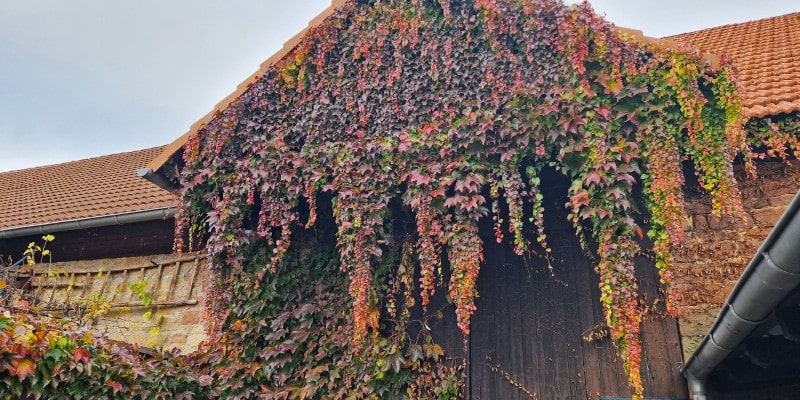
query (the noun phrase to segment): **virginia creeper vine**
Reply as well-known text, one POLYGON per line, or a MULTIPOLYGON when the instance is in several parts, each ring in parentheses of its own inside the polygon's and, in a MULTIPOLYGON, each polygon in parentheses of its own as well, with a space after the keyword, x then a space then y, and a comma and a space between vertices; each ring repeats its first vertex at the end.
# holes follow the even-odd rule
MULTIPOLYGON (((693 160, 702 186, 713 196, 715 212, 739 212, 741 206, 731 165, 737 153, 749 156, 748 142, 743 139, 736 87, 728 64, 715 71, 695 54, 652 48, 624 38, 585 3, 572 6, 553 0, 400 1, 348 1, 262 76, 244 94, 188 139, 181 176, 183 205, 178 217, 180 230, 192 215, 204 218, 209 232, 207 248, 220 275, 241 263, 240 248, 260 236, 268 239, 273 252, 263 275, 280 262, 291 241, 292 228, 313 225, 318 194, 332 193, 341 266, 350 276, 355 339, 364 337, 372 326, 369 319, 372 273, 391 233, 383 231, 395 198, 415 213, 422 304, 427 304, 440 275, 444 252, 452 274, 446 280, 462 331, 468 335, 483 250, 477 222, 493 213, 497 237, 510 233, 517 252, 548 251, 538 175, 543 167, 554 167, 570 180, 569 217, 587 249, 589 236, 595 241, 605 319, 624 361, 635 399, 641 397, 639 325, 642 313, 632 260, 644 231, 635 221, 634 186, 643 183, 657 265, 666 286, 672 281, 670 249, 682 240, 682 162, 693 160), (533 223, 540 246, 532 246, 523 225, 533 223), (507 206, 508 216, 497 215, 501 198, 507 206)), ((675 311, 674 295, 668 294, 669 309, 675 311)))

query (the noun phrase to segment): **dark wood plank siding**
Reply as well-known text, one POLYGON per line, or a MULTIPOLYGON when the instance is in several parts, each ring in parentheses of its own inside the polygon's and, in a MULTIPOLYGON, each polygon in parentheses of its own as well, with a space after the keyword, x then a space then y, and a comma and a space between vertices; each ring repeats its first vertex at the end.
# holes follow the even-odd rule
MULTIPOLYGON (((159 254, 168 254, 172 252, 174 240, 174 218, 128 224, 53 233, 57 240, 48 244, 47 248, 51 249, 54 262, 139 256, 159 254)), ((33 236, 0 240, 0 255, 19 259, 30 242, 41 243, 41 234, 33 236)))
MULTIPOLYGON (((622 364, 610 339, 606 337, 588 341, 582 338, 605 324, 599 297, 598 277, 593 268, 594 262, 587 257, 581 248, 563 208, 565 188, 562 183, 547 189, 546 196, 548 241, 553 250, 549 263, 541 258, 516 256, 508 243, 497 244, 487 226, 483 228, 486 259, 478 281, 479 297, 476 301, 477 310, 473 317, 468 352, 468 386, 465 391, 468 399, 485 399, 598 400, 602 397, 630 398, 630 393, 622 364)), ((662 302, 648 315, 642 328, 644 345, 642 374, 647 398, 688 399, 686 384, 680 373, 682 359, 676 320, 664 315, 662 302)), ((657 273, 649 259, 641 257, 636 260, 641 290, 650 305, 660 296, 657 273)))

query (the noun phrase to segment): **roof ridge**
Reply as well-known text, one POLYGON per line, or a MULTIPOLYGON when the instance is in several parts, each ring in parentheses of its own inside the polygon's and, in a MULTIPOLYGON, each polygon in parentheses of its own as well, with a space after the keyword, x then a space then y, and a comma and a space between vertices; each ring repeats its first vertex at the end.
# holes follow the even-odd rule
POLYGON ((150 147, 143 149, 133 150, 109 154, 84 158, 82 159, 44 165, 25 168, 0 172, 0 177, 7 174, 24 172, 26 171, 64 166, 70 164, 84 163, 90 161, 111 158, 111 157, 129 155, 135 153, 151 151, 157 152, 151 158, 155 158, 160 154, 159 150, 163 150, 167 145, 161 145, 159 146, 150 147))

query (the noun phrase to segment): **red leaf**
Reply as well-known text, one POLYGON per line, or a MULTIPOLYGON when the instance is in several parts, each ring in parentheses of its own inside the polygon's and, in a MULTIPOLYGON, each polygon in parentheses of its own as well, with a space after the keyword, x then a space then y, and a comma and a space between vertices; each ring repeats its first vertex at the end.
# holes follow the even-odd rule
POLYGON ((91 354, 87 348, 83 347, 79 347, 73 350, 73 360, 76 362, 86 363, 90 360, 91 354))
POLYGON ((599 114, 606 119, 609 119, 610 113, 610 109, 605 105, 601 105, 601 106, 597 108, 597 113, 599 114))
POLYGON ((636 225, 632 228, 634 232, 639 238, 639 239, 643 239, 644 235, 644 233, 642 229, 637 225, 636 225))
POLYGON ((420 172, 416 169, 411 172, 410 177, 410 181, 418 185, 426 185, 430 182, 431 178, 427 176, 420 174, 420 172))
POLYGON ((115 394, 121 390, 123 386, 121 383, 111 380, 108 380, 103 384, 112 388, 114 394, 115 394))
POLYGON ((599 184, 601 180, 601 179, 600 175, 596 172, 592 172, 586 176, 586 183, 588 184, 595 183, 599 184))

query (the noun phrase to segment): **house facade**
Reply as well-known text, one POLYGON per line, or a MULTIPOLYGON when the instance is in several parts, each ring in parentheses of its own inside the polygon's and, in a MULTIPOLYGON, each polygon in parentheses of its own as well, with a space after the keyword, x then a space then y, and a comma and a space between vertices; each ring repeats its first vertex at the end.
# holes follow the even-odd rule
MULTIPOLYGON (((506 244, 494 245, 490 226, 480 227, 487 256, 478 283, 478 297, 468 347, 464 348, 452 310, 432 322, 433 333, 450 354, 460 354, 467 363, 466 397, 476 399, 503 398, 555 398, 619 399, 629 393, 622 367, 604 324, 597 276, 592 271, 593 259, 582 251, 571 225, 566 223, 566 182, 555 175, 542 177, 544 202, 547 209, 548 233, 554 253, 550 262, 516 256, 506 244)), ((683 222, 686 239, 674 252, 677 259, 676 285, 683 314, 675 320, 659 308, 659 280, 650 259, 644 255, 637 259, 639 287, 652 306, 642 322, 644 387, 647 397, 670 399, 702 398, 706 393, 688 389, 682 373, 697 348, 701 348, 739 278, 788 207, 800 187, 800 170, 790 162, 775 158, 781 154, 765 154, 759 165, 759 178, 750 181, 743 170, 737 171, 745 215, 720 217, 713 213, 711 203, 695 183, 687 185, 687 216, 683 222)), ((796 54, 791 50, 799 48, 798 13, 780 17, 717 28, 666 38, 665 46, 681 43, 702 51, 731 58, 739 70, 743 110, 748 129, 774 129, 776 136, 796 141, 800 94, 796 54)), ((795 369, 791 361, 781 360, 762 367, 753 363, 748 351, 739 349, 732 352, 737 359, 716 373, 716 387, 705 388, 713 398, 748 398, 771 399, 794 398, 793 375, 784 372, 795 369), (750 375, 751 382, 742 379, 724 378, 724 374, 750 375), (736 367, 741 360, 752 365, 736 367)), ((182 167, 181 150, 192 135, 223 112, 301 42, 308 29, 290 41, 239 88, 147 165, 143 174, 150 179, 163 182, 170 169, 182 167)), ((763 325, 759 338, 779 342, 779 349, 792 349, 790 335, 772 325, 763 325)), ((330 8, 309 24, 313 30, 345 2, 335 0, 330 8)), ((434 302, 442 310, 454 307, 440 295, 434 302)), ((757 152, 763 143, 752 143, 757 152)), ((786 156, 793 159, 794 147, 786 156)), ((764 321, 749 321, 757 325, 764 321)))
MULTIPOLYGON (((14 284, 34 295, 21 299, 47 312, 74 312, 100 298, 111 308, 94 323, 119 340, 190 349, 203 337, 202 309, 203 289, 208 281, 202 259, 193 254, 178 256, 172 250, 174 223, 171 217, 176 200, 166 189, 172 185, 167 176, 182 165, 183 146, 197 130, 216 117, 301 42, 307 31, 302 31, 186 134, 166 147, 0 174, 3 193, 14 194, 1 200, 0 253, 17 258, 30 242, 39 242, 42 235, 53 234, 57 239, 47 244, 54 262, 14 269, 14 284), (132 175, 137 171, 154 185, 132 175), (138 324, 147 329, 134 332, 138 324)), ((449 354, 459 354, 467 367, 466 398, 619 399, 629 396, 628 384, 604 320, 597 275, 591 270, 595 260, 585 253, 566 217, 567 182, 550 170, 542 174, 542 189, 552 256, 550 260, 518 256, 507 243, 495 244, 490 223, 480 226, 487 256, 477 285, 479 292, 468 345, 465 349, 452 308, 441 292, 432 301, 430 308, 444 311, 441 318, 431 319, 431 331, 449 354)), ((730 360, 711 366, 706 388, 689 390, 682 374, 696 351, 708 343, 707 335, 758 250, 787 209, 793 214, 792 202, 800 186, 800 168, 794 158, 777 161, 768 153, 759 165, 759 178, 749 181, 743 171, 737 171, 744 203, 744 218, 714 215, 707 197, 690 185, 687 189, 686 241, 674 251, 678 261, 676 282, 684 314, 672 319, 659 306, 659 280, 648 256, 636 258, 639 287, 651 306, 642 325, 644 383, 648 397, 666 399, 702 398, 707 390, 709 398, 754 399, 794 398, 798 357, 770 358, 769 353, 795 354, 793 327, 796 290, 765 320, 751 321, 754 334, 729 350, 730 360), (767 348, 767 356, 756 357, 756 349, 767 348)), ((792 49, 798 49, 798 13, 787 16, 717 28, 669 38, 707 52, 730 56, 739 68, 745 117, 756 127, 766 126, 796 136, 791 124, 800 112, 800 81, 792 49)), ((312 31, 345 2, 336 1, 309 25, 312 31)))
POLYGON ((174 348, 191 351, 205 338, 202 311, 203 288, 207 279, 202 258, 195 254, 178 256, 173 250, 175 196, 138 177, 136 171, 163 151, 163 147, 147 149, 28 169, 0 173, 0 251, 7 267, 22 259, 29 243, 42 248, 33 255, 35 265, 24 261, 17 266, 4 270, 7 287, 3 296, 3 306, 74 320, 106 333, 113 339, 148 346, 174 348), (51 235, 55 240, 45 242, 43 238, 51 235))
MULTIPOLYGON (((798 316, 796 256, 790 251, 800 240, 792 231, 797 210, 795 197, 800 189, 800 171, 797 160, 797 138, 800 133, 800 55, 796 50, 800 45, 800 12, 760 20, 706 29, 668 38, 702 50, 730 57, 738 68, 744 117, 748 120, 748 133, 756 138, 766 138, 762 134, 767 131, 787 144, 787 159, 776 159, 776 154, 763 154, 764 161, 758 164, 758 178, 749 180, 743 170, 738 172, 745 212, 743 218, 711 216, 708 202, 699 195, 689 196, 685 225, 688 240, 676 252, 679 259, 678 283, 685 312, 679 320, 684 356, 690 378, 701 378, 710 399, 787 399, 796 397, 799 376, 790 372, 798 370, 798 339, 793 334, 798 316), (774 243, 783 243, 787 249, 776 250, 774 243), (763 271, 774 271, 776 277, 765 276, 763 271), (751 293, 750 287, 762 287, 751 293), (766 259, 770 267, 763 267, 766 259)), ((753 144, 756 152, 765 144, 756 139, 753 144)))

